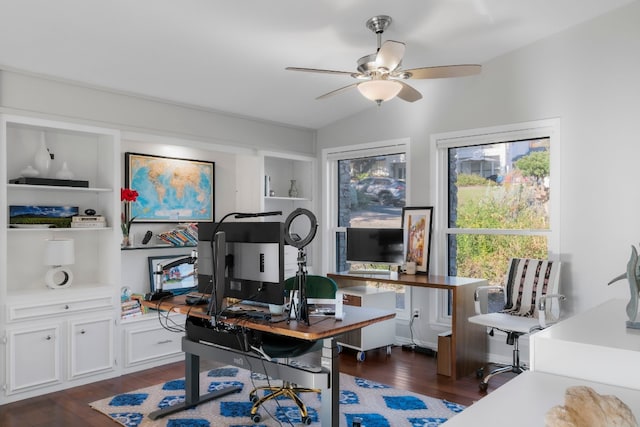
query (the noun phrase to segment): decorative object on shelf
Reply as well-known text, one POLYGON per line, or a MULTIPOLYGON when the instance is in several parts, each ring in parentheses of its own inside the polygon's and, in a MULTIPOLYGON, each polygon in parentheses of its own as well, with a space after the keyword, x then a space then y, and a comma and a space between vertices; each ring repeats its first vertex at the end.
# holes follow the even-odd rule
POLYGON ((299 193, 296 180, 291 180, 291 185, 288 193, 289 195, 289 197, 295 198, 299 196, 299 193))
POLYGON ((125 153, 125 181, 130 188, 137 188, 140 193, 140 201, 128 211, 128 218, 135 217, 142 221, 149 222, 175 222, 214 221, 214 163, 212 162, 164 157, 133 153, 125 153))
POLYGON ((270 196, 272 191, 273 191, 271 188, 271 178, 269 175, 265 175, 264 178, 264 196, 270 196))
POLYGON ((131 203, 136 201, 139 195, 137 191, 129 188, 121 188, 121 201, 123 204, 123 212, 121 212, 121 228, 123 236, 122 247, 127 247, 131 246, 130 236, 130 232, 131 226, 136 217, 128 215, 126 213, 131 211, 131 203))
POLYGON ((432 226, 432 215, 433 207, 402 207, 402 223, 404 242, 405 262, 416 262, 416 272, 421 273, 428 274, 429 270, 430 247, 432 226))
POLYGON ((39 175, 39 171, 34 168, 30 165, 27 166, 27 167, 20 171, 20 176, 29 178, 31 177, 35 177, 39 175))
POLYGON ((632 244, 630 258, 627 264, 627 268, 626 272, 612 279, 608 284, 609 285, 625 278, 627 279, 630 289, 630 299, 626 307, 626 312, 629 319, 626 323, 627 328, 636 329, 640 329, 640 321, 637 321, 640 292, 640 262, 637 249, 632 244))
POLYGON ((62 166, 60 170, 56 173, 56 178, 59 179, 70 180, 74 178, 74 173, 70 170, 69 169, 66 161, 64 161, 62 166))
POLYGON ((80 213, 78 207, 66 206, 31 206, 13 205, 9 207, 9 221, 10 225, 28 225, 33 227, 42 226, 60 228, 67 228, 71 227, 72 218, 80 213))
POLYGON ((35 167, 39 172, 41 176, 46 177, 49 171, 50 166, 51 162, 51 153, 47 147, 45 137, 45 133, 43 131, 41 135, 40 143, 36 151, 34 159, 34 163, 35 167))
POLYGON ((19 177, 21 178, 11 179, 9 182, 12 184, 42 185, 53 186, 78 187, 89 188, 89 181, 85 180, 79 180, 57 179, 52 178, 32 177, 19 177))
POLYGON ((71 284, 73 279, 73 274, 70 269, 66 266, 74 264, 75 260, 74 251, 74 239, 56 239, 46 241, 44 264, 51 267, 47 272, 45 276, 45 282, 48 287, 52 289, 68 288, 71 284))

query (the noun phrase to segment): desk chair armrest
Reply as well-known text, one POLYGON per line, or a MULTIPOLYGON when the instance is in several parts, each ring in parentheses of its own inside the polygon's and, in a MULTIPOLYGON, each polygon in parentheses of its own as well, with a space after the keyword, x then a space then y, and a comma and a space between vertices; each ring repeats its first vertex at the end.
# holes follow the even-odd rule
POLYGON ((543 329, 549 326, 554 323, 558 320, 560 311, 559 302, 566 300, 565 296, 561 294, 548 294, 541 297, 538 303, 538 318, 540 326, 543 329), (548 305, 547 301, 548 300, 555 300, 559 301, 556 308, 551 301, 548 305))
POLYGON ((482 314, 486 314, 487 310, 488 302, 488 292, 491 290, 498 290, 502 291, 504 288, 500 286, 490 285, 483 286, 479 286, 475 289, 474 296, 474 306, 476 315, 482 314), (483 308, 485 309, 483 312, 483 308))

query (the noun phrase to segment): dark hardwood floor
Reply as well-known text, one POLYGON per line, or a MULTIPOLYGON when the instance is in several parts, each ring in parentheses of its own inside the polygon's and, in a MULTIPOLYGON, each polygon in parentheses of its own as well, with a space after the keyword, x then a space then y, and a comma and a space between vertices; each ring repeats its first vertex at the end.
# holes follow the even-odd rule
MULTIPOLYGON (((117 394, 149 386, 172 379, 184 377, 184 364, 180 362, 70 389, 0 406, 0 427, 66 427, 75 426, 98 427, 112 427, 118 424, 89 407, 88 403, 117 394)), ((387 356, 385 349, 367 351, 365 362, 357 362, 354 351, 347 349, 340 355, 341 372, 373 380, 399 388, 434 397, 445 399, 468 406, 486 395, 478 390, 478 380, 474 374, 456 381, 436 374, 436 359, 431 356, 404 350, 400 347, 393 347, 391 356, 387 356)), ((506 374, 491 380, 488 393, 512 378, 513 374, 506 374)), ((201 361, 203 369, 218 366, 215 362, 201 361)))

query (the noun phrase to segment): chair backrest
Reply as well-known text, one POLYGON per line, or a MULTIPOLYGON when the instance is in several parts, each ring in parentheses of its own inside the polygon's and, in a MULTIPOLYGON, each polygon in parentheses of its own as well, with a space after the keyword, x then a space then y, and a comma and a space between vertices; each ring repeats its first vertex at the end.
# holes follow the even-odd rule
MULTIPOLYGON (((306 285, 305 294, 308 299, 325 299, 330 300, 335 299, 338 287, 334 280, 325 276, 313 275, 306 275, 306 285)), ((293 291, 297 290, 296 277, 291 277, 285 280, 285 291, 293 291)))
POLYGON ((515 258, 511 259, 505 286, 505 306, 502 312, 520 316, 539 318, 538 305, 540 298, 544 295, 558 294, 558 292, 561 262, 557 261, 534 259, 515 258))

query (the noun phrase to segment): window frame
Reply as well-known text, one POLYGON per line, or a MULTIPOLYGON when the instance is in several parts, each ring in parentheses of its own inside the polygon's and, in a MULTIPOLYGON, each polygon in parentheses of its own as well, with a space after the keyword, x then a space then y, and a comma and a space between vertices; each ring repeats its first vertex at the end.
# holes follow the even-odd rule
MULTIPOLYGON (((323 220, 321 224, 323 245, 322 252, 322 271, 335 271, 336 249, 336 233, 341 232, 346 233, 346 227, 338 227, 337 221, 338 213, 338 161, 371 156, 396 154, 404 151, 406 159, 406 205, 409 206, 410 196, 409 190, 410 186, 409 178, 411 174, 410 138, 397 139, 327 148, 321 150, 321 160, 323 175, 322 205, 321 216, 323 220)), ((411 286, 405 286, 405 310, 396 309, 396 319, 409 320, 411 311, 411 286)))
MULTIPOLYGON (((560 152, 560 119, 548 119, 536 121, 434 134, 430 138, 436 164, 435 171, 437 213, 434 223, 434 236, 433 261, 438 271, 448 274, 448 235, 465 234, 538 235, 543 235, 547 237, 549 259, 559 259, 560 249, 560 152), (449 189, 448 182, 448 149, 466 146, 500 143, 549 137, 550 145, 550 171, 549 228, 545 230, 517 229, 473 229, 449 227, 448 220, 449 189)), ((449 294, 442 292, 437 302, 437 322, 445 324, 451 321, 451 316, 448 312, 449 294)))

